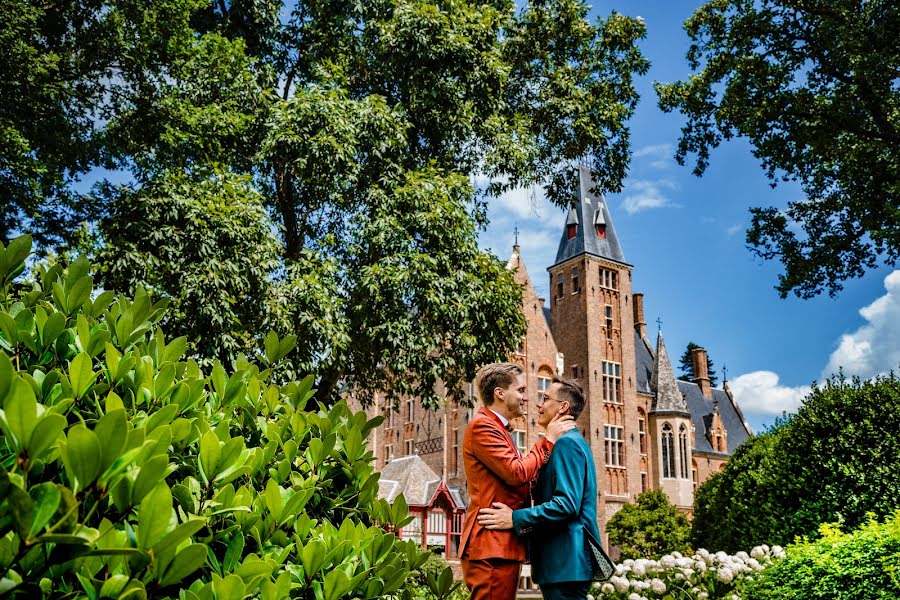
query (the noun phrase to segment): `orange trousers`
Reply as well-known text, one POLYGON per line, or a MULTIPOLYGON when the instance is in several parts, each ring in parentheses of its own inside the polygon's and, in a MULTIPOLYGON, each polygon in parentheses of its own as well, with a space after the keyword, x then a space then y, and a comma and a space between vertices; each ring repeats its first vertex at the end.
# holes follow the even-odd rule
POLYGON ((474 560, 462 558, 461 563, 465 582, 471 594, 470 600, 515 600, 518 586, 521 563, 515 560, 497 558, 474 560))

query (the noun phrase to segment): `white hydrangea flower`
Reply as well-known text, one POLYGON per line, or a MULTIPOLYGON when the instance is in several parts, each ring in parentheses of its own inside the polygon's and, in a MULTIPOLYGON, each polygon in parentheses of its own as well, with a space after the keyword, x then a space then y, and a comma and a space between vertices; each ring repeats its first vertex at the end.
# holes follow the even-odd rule
POLYGON ((718 569, 716 576, 718 580, 726 584, 731 582, 734 578, 734 572, 727 567, 722 567, 718 569))
POLYGON ((693 569, 689 568, 685 568, 684 570, 683 568, 683 574, 685 578, 689 579, 693 576, 695 572, 693 569))
POLYGON ((692 567, 694 563, 693 559, 685 557, 680 557, 676 559, 676 564, 678 568, 683 569, 692 567))
POLYGON ((666 569, 671 569, 675 567, 676 563, 674 557, 670 555, 664 555, 659 561, 661 566, 666 569))
POLYGON ((627 592, 630 586, 629 580, 623 577, 614 576, 609 580, 614 586, 617 592, 622 593, 627 592))
POLYGON ((685 579, 685 575, 684 573, 679 571, 674 574, 675 579, 676 579, 680 581, 685 579))
POLYGON ((758 559, 764 557, 766 553, 763 550, 761 546, 755 546, 751 551, 750 556, 756 559, 758 559))
POLYGON ((634 563, 632 567, 632 572, 634 576, 639 577, 643 577, 646 573, 646 567, 644 563, 639 561, 634 563))
POLYGON ((740 551, 735 554, 735 557, 739 558, 743 561, 745 562, 750 558, 748 554, 744 551, 740 551))
POLYGON ((703 591, 698 594, 698 600, 707 600, 709 599, 709 595, 707 592, 703 591))
POLYGON ((586 600, 595 600, 593 595, 589 594, 586 596, 586 600))
POLYGON ((680 552, 676 551, 672 553, 672 556, 677 559, 679 559, 683 557, 683 556, 680 552))
POLYGON ((781 559, 785 558, 786 554, 782 547, 777 545, 772 547, 772 553, 775 558, 781 559))
POLYGON ((697 560, 695 563, 695 567, 700 574, 704 573, 707 569, 707 563, 703 560, 697 560))
POLYGON ((750 568, 754 571, 761 571, 764 567, 754 558, 750 558, 747 563, 750 568))
POLYGON ((597 590, 601 589, 601 584, 598 582, 594 582, 592 585, 592 589, 597 590))
POLYGON ((650 586, 654 593, 661 595, 665 593, 667 588, 664 582, 658 578, 654 578, 650 583, 650 586))
POLYGON ((763 551, 767 554, 770 552, 770 548, 767 544, 763 544, 762 547, 763 551))
POLYGON ((628 596, 628 600, 641 600, 641 595, 635 592, 633 592, 628 596))
POLYGON ((601 592, 606 595, 615 593, 616 590, 614 585, 608 582, 604 582, 601 587, 601 592))

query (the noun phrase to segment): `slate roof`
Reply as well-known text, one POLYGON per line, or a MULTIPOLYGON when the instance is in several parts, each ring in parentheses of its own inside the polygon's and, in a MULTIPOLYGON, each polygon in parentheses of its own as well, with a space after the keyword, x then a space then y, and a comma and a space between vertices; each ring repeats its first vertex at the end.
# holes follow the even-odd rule
POLYGON ((657 348, 650 387, 654 395, 651 407, 651 412, 662 412, 683 413, 687 412, 688 408, 676 381, 664 342, 663 336, 660 330, 657 340, 657 348))
MULTIPOLYGON (((425 506, 430 503, 442 479, 425 463, 421 456, 415 455, 394 458, 383 467, 379 481, 378 497, 392 502, 402 493, 409 505, 425 506)), ((458 507, 465 507, 466 504, 459 489, 455 487, 448 487, 451 496, 458 507)))
POLYGON ((572 240, 568 239, 566 227, 563 231, 556 259, 557 264, 584 253, 627 264, 619 242, 613 222, 604 196, 591 190, 596 186, 588 167, 579 166, 577 170, 578 183, 572 205, 567 215, 567 223, 577 223, 577 234, 572 240), (595 233, 594 224, 606 224, 606 239, 601 239, 595 233))
MULTIPOLYGON (((750 437, 751 433, 738 409, 724 389, 712 388, 713 398, 709 400, 703 396, 697 384, 678 380, 677 385, 685 400, 696 432, 694 451, 711 453, 715 453, 706 435, 707 427, 707 417, 711 417, 713 410, 713 400, 718 400, 719 413, 727 432, 727 442, 730 453, 750 437)), ((635 331, 637 390, 645 394, 651 394, 651 384, 653 372, 654 354, 642 337, 635 331)))

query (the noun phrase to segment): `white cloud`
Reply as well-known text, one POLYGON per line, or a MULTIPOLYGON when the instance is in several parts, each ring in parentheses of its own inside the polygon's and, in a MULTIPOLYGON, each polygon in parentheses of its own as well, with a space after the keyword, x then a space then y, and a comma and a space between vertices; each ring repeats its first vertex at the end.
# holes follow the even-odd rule
POLYGON ((779 415, 783 412, 796 412, 800 405, 801 401, 810 391, 810 386, 802 386, 792 387, 781 385, 777 374, 770 371, 757 371, 737 376, 733 381, 729 381, 729 386, 738 404, 746 415, 779 415))
POLYGON ((674 149, 673 144, 658 144, 656 145, 650 145, 642 147, 636 150, 632 156, 636 159, 640 159, 646 157, 650 158, 649 166, 656 169, 665 169, 671 167, 674 163, 672 156, 674 149))
POLYGON ((668 207, 677 207, 666 194, 666 190, 673 190, 678 187, 670 180, 658 180, 654 181, 642 180, 638 180, 627 183, 625 187, 628 191, 622 200, 622 207, 630 216, 645 210, 668 207))
POLYGON ((518 218, 524 219, 543 220, 543 216, 546 212, 546 206, 547 202, 542 188, 536 186, 529 188, 516 188, 508 191, 496 198, 491 198, 489 202, 495 203, 498 209, 518 218))
POLYGON ((822 374, 823 380, 843 367, 844 374, 860 376, 865 379, 887 372, 892 369, 896 370, 900 364, 900 270, 896 270, 885 277, 884 284, 887 293, 858 311, 867 323, 853 332, 842 335, 837 348, 831 355, 827 366, 822 374))
POLYGON ((728 237, 732 237, 738 233, 743 230, 743 226, 740 224, 736 224, 727 228, 726 232, 728 237))

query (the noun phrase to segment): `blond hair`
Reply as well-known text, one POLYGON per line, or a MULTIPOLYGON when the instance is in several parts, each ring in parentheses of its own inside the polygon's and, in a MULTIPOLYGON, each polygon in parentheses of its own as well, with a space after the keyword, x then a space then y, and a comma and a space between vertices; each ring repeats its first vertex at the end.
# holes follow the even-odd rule
POLYGON ((486 406, 491 406, 494 401, 494 396, 493 392, 495 388, 507 389, 513 382, 516 378, 524 372, 521 366, 516 363, 492 363, 484 366, 476 373, 476 383, 482 402, 486 406))

